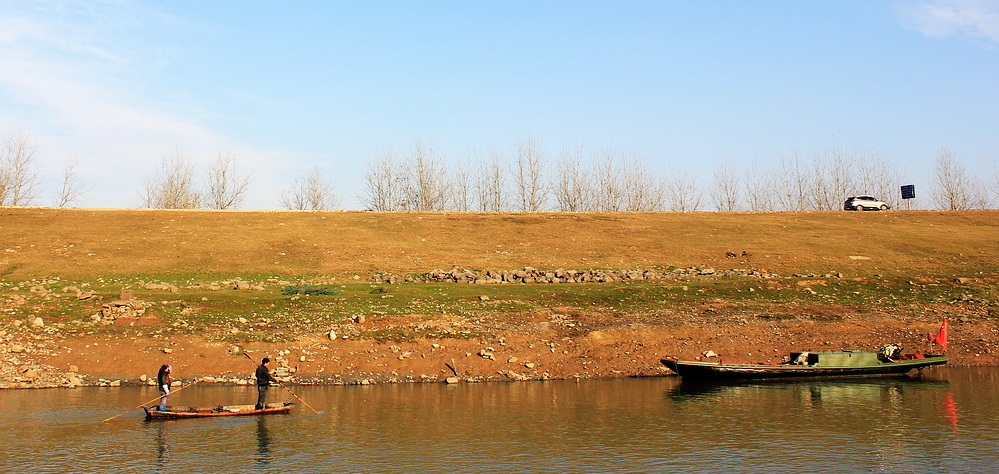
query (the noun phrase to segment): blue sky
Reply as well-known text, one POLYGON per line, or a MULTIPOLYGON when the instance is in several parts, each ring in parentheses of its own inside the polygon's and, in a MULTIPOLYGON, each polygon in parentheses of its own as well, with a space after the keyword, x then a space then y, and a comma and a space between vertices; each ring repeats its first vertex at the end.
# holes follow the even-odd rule
MULTIPOLYGON (((530 135, 554 158, 564 145, 643 155, 655 170, 681 169, 697 174, 706 187, 717 163, 772 165, 791 152, 818 153, 834 147, 879 153, 899 165, 908 181, 926 189, 937 152, 947 147, 971 173, 988 176, 999 163, 999 2, 982 0, 874 1, 559 2, 442 2, 68 1, 64 2, 0 0, 0 136, 19 129, 31 133, 49 190, 56 187, 62 165, 76 159, 81 180, 90 190, 78 204, 85 207, 135 207, 143 181, 174 150, 205 167, 220 149, 231 151, 253 180, 245 209, 277 209, 279 194, 315 165, 336 185, 346 209, 356 209, 366 162, 389 149, 403 154, 419 141, 431 142, 451 160, 496 150, 508 155, 530 135)), ((45 191, 34 204, 50 205, 52 192, 45 191)))

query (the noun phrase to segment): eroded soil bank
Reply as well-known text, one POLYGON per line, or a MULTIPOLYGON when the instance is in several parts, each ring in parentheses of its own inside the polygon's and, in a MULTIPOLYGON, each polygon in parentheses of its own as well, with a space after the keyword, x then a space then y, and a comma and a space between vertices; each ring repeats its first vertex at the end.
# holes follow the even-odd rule
MULTIPOLYGON (((492 336, 468 339, 443 338, 383 342, 317 334, 282 343, 253 342, 241 344, 205 340, 199 337, 38 337, 38 327, 6 336, 18 348, 16 365, 5 366, 0 388, 29 388, 148 383, 161 363, 173 364, 175 378, 185 381, 203 377, 210 382, 243 384, 250 381, 254 364, 244 353, 256 360, 266 355, 275 361, 270 367, 288 383, 363 384, 401 382, 444 382, 449 376, 464 382, 670 375, 658 361, 664 357, 695 358, 710 350, 726 361, 777 362, 791 350, 848 348, 871 349, 896 341, 909 351, 935 351, 926 341, 926 334, 938 330, 939 322, 918 321, 876 314, 851 316, 839 321, 816 320, 814 316, 796 319, 768 320, 730 319, 711 312, 670 325, 653 326, 639 321, 617 321, 612 325, 594 316, 569 312, 512 326, 492 336), (602 326, 591 331, 587 326, 602 326)), ((944 305, 935 312, 949 318, 950 347, 947 353, 952 365, 997 365, 996 337, 999 330, 994 321, 953 313, 944 305)), ((383 324, 376 317, 363 324, 383 324)))

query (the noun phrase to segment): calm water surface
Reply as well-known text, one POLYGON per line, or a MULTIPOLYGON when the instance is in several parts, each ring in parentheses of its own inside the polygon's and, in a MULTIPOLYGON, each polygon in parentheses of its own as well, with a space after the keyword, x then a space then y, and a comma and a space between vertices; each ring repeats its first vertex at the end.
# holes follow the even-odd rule
MULTIPOLYGON (((600 472, 735 471, 824 472, 999 472, 998 368, 933 368, 922 381, 903 378, 832 382, 760 383, 691 386, 673 378, 446 385, 432 384, 332 387, 293 387, 294 392, 324 414, 317 416, 300 404, 290 415, 145 422, 141 410, 102 424, 102 420, 156 396, 153 388, 0 391, 0 472, 132 471, 181 472, 229 471, 244 472, 415 472, 438 471, 483 472, 538 471, 600 472)), ((251 387, 194 386, 172 396, 171 405, 211 405, 217 403, 253 403, 256 391, 251 387)), ((277 387, 271 391, 274 401, 295 401, 277 387)))

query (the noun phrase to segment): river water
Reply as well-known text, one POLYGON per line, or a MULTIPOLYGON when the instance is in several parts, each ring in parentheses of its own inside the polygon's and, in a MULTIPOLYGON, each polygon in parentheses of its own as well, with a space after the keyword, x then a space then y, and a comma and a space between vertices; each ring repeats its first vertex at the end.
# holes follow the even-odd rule
MULTIPOLYGON (((134 471, 145 472, 417 472, 440 471, 477 472, 668 472, 676 471, 797 472, 999 472, 999 368, 938 368, 927 369, 923 379, 896 378, 825 382, 732 383, 719 385, 692 385, 670 378, 470 384, 411 384, 364 386, 292 387, 292 391, 323 414, 316 416, 301 403, 288 415, 146 422, 140 409, 106 423, 99 422, 158 395, 151 387, 21 390, 0 391, 0 472, 134 471)), ((195 385, 171 396, 170 405, 212 405, 216 403, 253 403, 255 388, 195 385)), ((287 391, 274 387, 271 401, 295 401, 287 391)))

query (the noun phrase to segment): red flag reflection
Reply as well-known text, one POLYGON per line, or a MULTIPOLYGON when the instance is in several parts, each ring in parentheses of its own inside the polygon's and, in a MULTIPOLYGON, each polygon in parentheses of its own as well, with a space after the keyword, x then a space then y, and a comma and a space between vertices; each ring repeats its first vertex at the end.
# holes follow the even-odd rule
POLYGON ((951 426, 952 432, 958 432, 958 412, 957 407, 951 392, 947 392, 944 402, 944 411, 943 416, 951 426))

